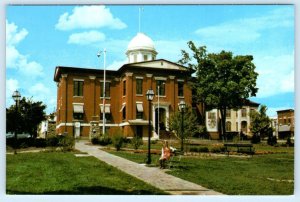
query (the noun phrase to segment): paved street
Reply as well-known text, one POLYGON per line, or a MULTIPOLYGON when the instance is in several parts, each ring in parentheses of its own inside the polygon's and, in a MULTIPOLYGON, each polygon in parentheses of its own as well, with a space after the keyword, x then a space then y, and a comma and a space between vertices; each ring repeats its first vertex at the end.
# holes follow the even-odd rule
POLYGON ((88 142, 86 141, 78 141, 75 145, 76 149, 89 154, 107 163, 108 164, 113 166, 133 176, 154 186, 171 194, 178 195, 186 194, 191 195, 222 195, 222 193, 217 192, 198 185, 167 174, 162 170, 156 167, 148 167, 144 165, 133 162, 128 160, 108 153, 99 149, 99 146, 85 144, 88 142))

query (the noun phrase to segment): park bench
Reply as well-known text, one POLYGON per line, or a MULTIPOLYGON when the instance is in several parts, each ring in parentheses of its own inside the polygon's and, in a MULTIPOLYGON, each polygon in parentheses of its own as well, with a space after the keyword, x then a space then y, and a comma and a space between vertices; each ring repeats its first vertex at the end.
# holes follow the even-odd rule
POLYGON ((176 150, 172 152, 171 153, 170 159, 166 162, 166 167, 170 169, 171 168, 175 166, 175 164, 176 164, 180 163, 183 153, 183 152, 176 150))
POLYGON ((227 151, 228 157, 231 150, 228 148, 233 147, 237 148, 236 152, 239 153, 244 153, 251 154, 253 156, 254 153, 255 155, 255 147, 254 149, 253 144, 245 143, 226 143, 224 144, 225 150, 226 153, 227 151))

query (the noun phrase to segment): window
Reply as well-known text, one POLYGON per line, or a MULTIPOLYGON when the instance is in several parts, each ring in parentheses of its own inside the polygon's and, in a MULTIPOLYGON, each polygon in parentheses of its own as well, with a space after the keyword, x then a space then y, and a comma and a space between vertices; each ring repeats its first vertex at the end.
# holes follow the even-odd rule
POLYGON ((73 118, 77 120, 83 120, 83 113, 77 113, 73 112, 73 118))
POLYGON ((165 96, 165 85, 163 84, 165 84, 163 80, 157 80, 156 83, 156 93, 158 96, 158 92, 159 94, 159 96, 165 96), (158 88, 159 86, 159 92, 158 91, 157 93, 158 88))
POLYGON ((144 59, 144 61, 147 61, 148 59, 148 55, 143 55, 144 59))
MULTIPOLYGON (((111 120, 111 114, 109 113, 105 113, 105 121, 106 119, 105 123, 112 121, 111 120)), ((100 116, 100 120, 102 123, 103 119, 103 115, 101 112, 100 116)))
POLYGON ((182 82, 178 82, 178 96, 184 96, 184 83, 182 82))
POLYGON ((231 122, 227 121, 229 122, 226 122, 226 131, 230 132, 231 130, 231 122))
POLYGON ((126 80, 124 80, 123 83, 123 96, 127 95, 126 94, 126 80))
MULTIPOLYGON (((110 96, 110 82, 105 82, 105 96, 107 98, 111 97, 110 96)), ((103 97, 103 84, 104 82, 100 82, 100 97, 103 97)))
POLYGON ((143 119, 143 104, 141 103, 136 103, 136 119, 143 119))
POLYGON ((105 110, 105 118, 106 122, 110 122, 111 120, 111 119, 110 104, 105 104, 105 108, 103 108, 103 104, 100 104, 100 120, 103 121, 103 110, 105 110))
POLYGON ((226 111, 226 118, 231 118, 231 111, 232 110, 228 109, 226 111))
POLYGON ((215 119, 215 112, 208 112, 208 119, 215 119))
POLYGON ((79 81, 75 80, 73 83, 73 96, 83 96, 83 81, 79 81))
POLYGON ((136 94, 141 95, 143 94, 143 79, 136 79, 136 94))
POLYGON ((137 56, 138 55, 134 54, 134 62, 137 62, 137 56))
POLYGON ((122 119, 125 120, 126 118, 126 106, 124 106, 122 112, 122 119))
POLYGON ((246 109, 247 108, 242 108, 242 117, 246 117, 247 116, 246 109))

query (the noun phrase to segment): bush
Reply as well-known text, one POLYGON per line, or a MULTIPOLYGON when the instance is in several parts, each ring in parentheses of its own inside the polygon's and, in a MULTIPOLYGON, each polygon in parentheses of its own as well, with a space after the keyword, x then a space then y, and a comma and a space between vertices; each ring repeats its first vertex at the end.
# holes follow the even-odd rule
POLYGON ((215 147, 211 148, 211 152, 214 153, 218 153, 225 152, 225 147, 223 146, 218 146, 220 147, 215 147))
POLYGON ((105 134, 98 138, 98 143, 103 146, 105 146, 112 143, 112 141, 108 134, 106 132, 105 134))
POLYGON ((116 130, 112 137, 112 142, 117 151, 119 151, 121 148, 124 142, 124 139, 121 129, 117 130, 116 130))
POLYGON ((292 146, 293 148, 294 144, 292 141, 290 137, 288 137, 287 140, 286 145, 288 146, 292 146))
POLYGON ((95 137, 92 137, 91 142, 93 145, 98 144, 99 144, 99 140, 97 136, 93 136, 95 137))
POLYGON ((49 146, 54 147, 58 146, 59 140, 59 136, 57 135, 51 135, 53 136, 48 136, 46 139, 46 145, 49 146))
POLYGON ((191 147, 190 150, 190 152, 201 152, 205 153, 209 152, 209 149, 206 147, 191 147))
POLYGON ((46 139, 39 138, 41 139, 35 139, 35 144, 34 142, 35 146, 35 147, 42 148, 46 147, 47 145, 46 139))
POLYGON ((75 144, 75 138, 73 136, 64 134, 65 135, 61 135, 59 138, 59 142, 58 145, 61 149, 64 152, 68 151, 72 151, 75 144))
POLYGON ((277 140, 276 136, 269 136, 267 141, 268 145, 269 145, 273 146, 277 144, 277 140))
POLYGON ((131 143, 134 149, 137 150, 142 144, 143 146, 143 141, 141 137, 136 136, 131 139, 131 143))
POLYGON ((251 140, 251 143, 256 144, 261 142, 261 139, 259 135, 255 134, 254 134, 251 140))

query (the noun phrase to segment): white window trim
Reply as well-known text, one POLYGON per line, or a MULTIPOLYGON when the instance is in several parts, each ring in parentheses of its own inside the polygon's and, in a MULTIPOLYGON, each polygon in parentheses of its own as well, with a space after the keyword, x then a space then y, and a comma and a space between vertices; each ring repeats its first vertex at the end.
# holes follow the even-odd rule
POLYGON ((74 78, 73 81, 83 81, 84 83, 84 79, 80 79, 74 78))
POLYGON ((155 77, 155 80, 161 80, 166 81, 168 79, 165 77, 155 77))

